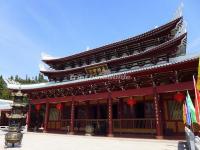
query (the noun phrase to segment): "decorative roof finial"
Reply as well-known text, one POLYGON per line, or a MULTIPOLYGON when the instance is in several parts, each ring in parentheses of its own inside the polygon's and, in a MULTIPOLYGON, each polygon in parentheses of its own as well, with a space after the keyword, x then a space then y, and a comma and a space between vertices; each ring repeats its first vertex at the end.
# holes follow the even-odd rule
POLYGON ((41 52, 41 56, 42 60, 47 60, 56 59, 56 57, 54 57, 44 52, 41 52))
POLYGON ((45 71, 49 70, 45 65, 44 63, 40 63, 39 66, 40 71, 45 71))
POLYGON ((174 15, 173 19, 176 19, 182 16, 183 16, 183 11, 184 5, 183 0, 177 9, 174 15))
POLYGON ((183 31, 181 32, 186 33, 187 31, 187 23, 184 19, 183 23, 182 28, 183 31))

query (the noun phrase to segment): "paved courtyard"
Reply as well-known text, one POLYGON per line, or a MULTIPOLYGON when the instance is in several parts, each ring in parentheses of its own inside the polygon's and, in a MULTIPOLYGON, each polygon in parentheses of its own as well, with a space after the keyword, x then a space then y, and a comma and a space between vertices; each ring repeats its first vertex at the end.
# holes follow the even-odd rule
POLYGON ((10 148, 12 147, 5 148, 4 145, 4 133, 0 132, 0 150, 8 149, 17 150, 70 150, 180 150, 184 149, 184 145, 180 141, 170 140, 160 140, 146 139, 120 138, 98 137, 89 136, 67 135, 61 134, 39 133, 26 133, 25 132, 23 140, 22 145, 21 147, 10 148))

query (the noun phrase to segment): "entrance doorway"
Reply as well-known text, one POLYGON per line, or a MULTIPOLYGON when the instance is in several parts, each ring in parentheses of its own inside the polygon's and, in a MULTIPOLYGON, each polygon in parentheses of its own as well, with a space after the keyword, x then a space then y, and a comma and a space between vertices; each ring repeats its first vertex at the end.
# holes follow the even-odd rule
POLYGON ((145 106, 143 102, 138 102, 140 103, 136 103, 135 108, 135 117, 138 118, 145 118, 145 112, 144 114, 145 110, 144 111, 145 106))

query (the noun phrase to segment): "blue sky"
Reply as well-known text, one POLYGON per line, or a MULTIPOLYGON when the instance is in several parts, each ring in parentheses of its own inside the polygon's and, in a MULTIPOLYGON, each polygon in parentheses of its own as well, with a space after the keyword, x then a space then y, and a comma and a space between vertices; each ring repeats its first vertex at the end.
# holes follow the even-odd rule
MULTIPOLYGON (((166 23, 171 20, 177 8, 180 4, 182 0, 141 0, 139 1, 133 0, 70 0, 5 0, 0 0, 0 73, 7 77, 11 75, 20 75, 21 77, 25 77, 25 75, 34 76, 39 73, 39 63, 41 63, 41 53, 44 52, 53 56, 65 56, 86 50, 87 47, 92 48, 130 37, 144 32, 166 23)), ((184 0, 184 17, 187 22, 188 40, 188 44, 187 53, 194 53, 200 50, 200 0, 184 0)))

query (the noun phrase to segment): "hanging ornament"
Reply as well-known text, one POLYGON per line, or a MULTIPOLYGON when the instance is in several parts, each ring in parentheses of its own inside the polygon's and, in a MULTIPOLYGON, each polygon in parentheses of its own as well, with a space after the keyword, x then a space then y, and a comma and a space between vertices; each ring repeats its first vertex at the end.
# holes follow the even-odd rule
POLYGON ((177 92, 174 96, 174 98, 176 101, 181 103, 182 102, 185 100, 185 95, 183 93, 179 92, 177 92))
POLYGON ((131 97, 131 98, 128 99, 127 104, 131 106, 135 105, 136 104, 136 100, 135 99, 131 97))
POLYGON ((61 103, 57 103, 59 104, 56 104, 56 109, 60 110, 62 106, 61 103))
POLYGON ((41 105, 40 104, 36 104, 35 107, 36 110, 39 111, 41 107, 41 105))

